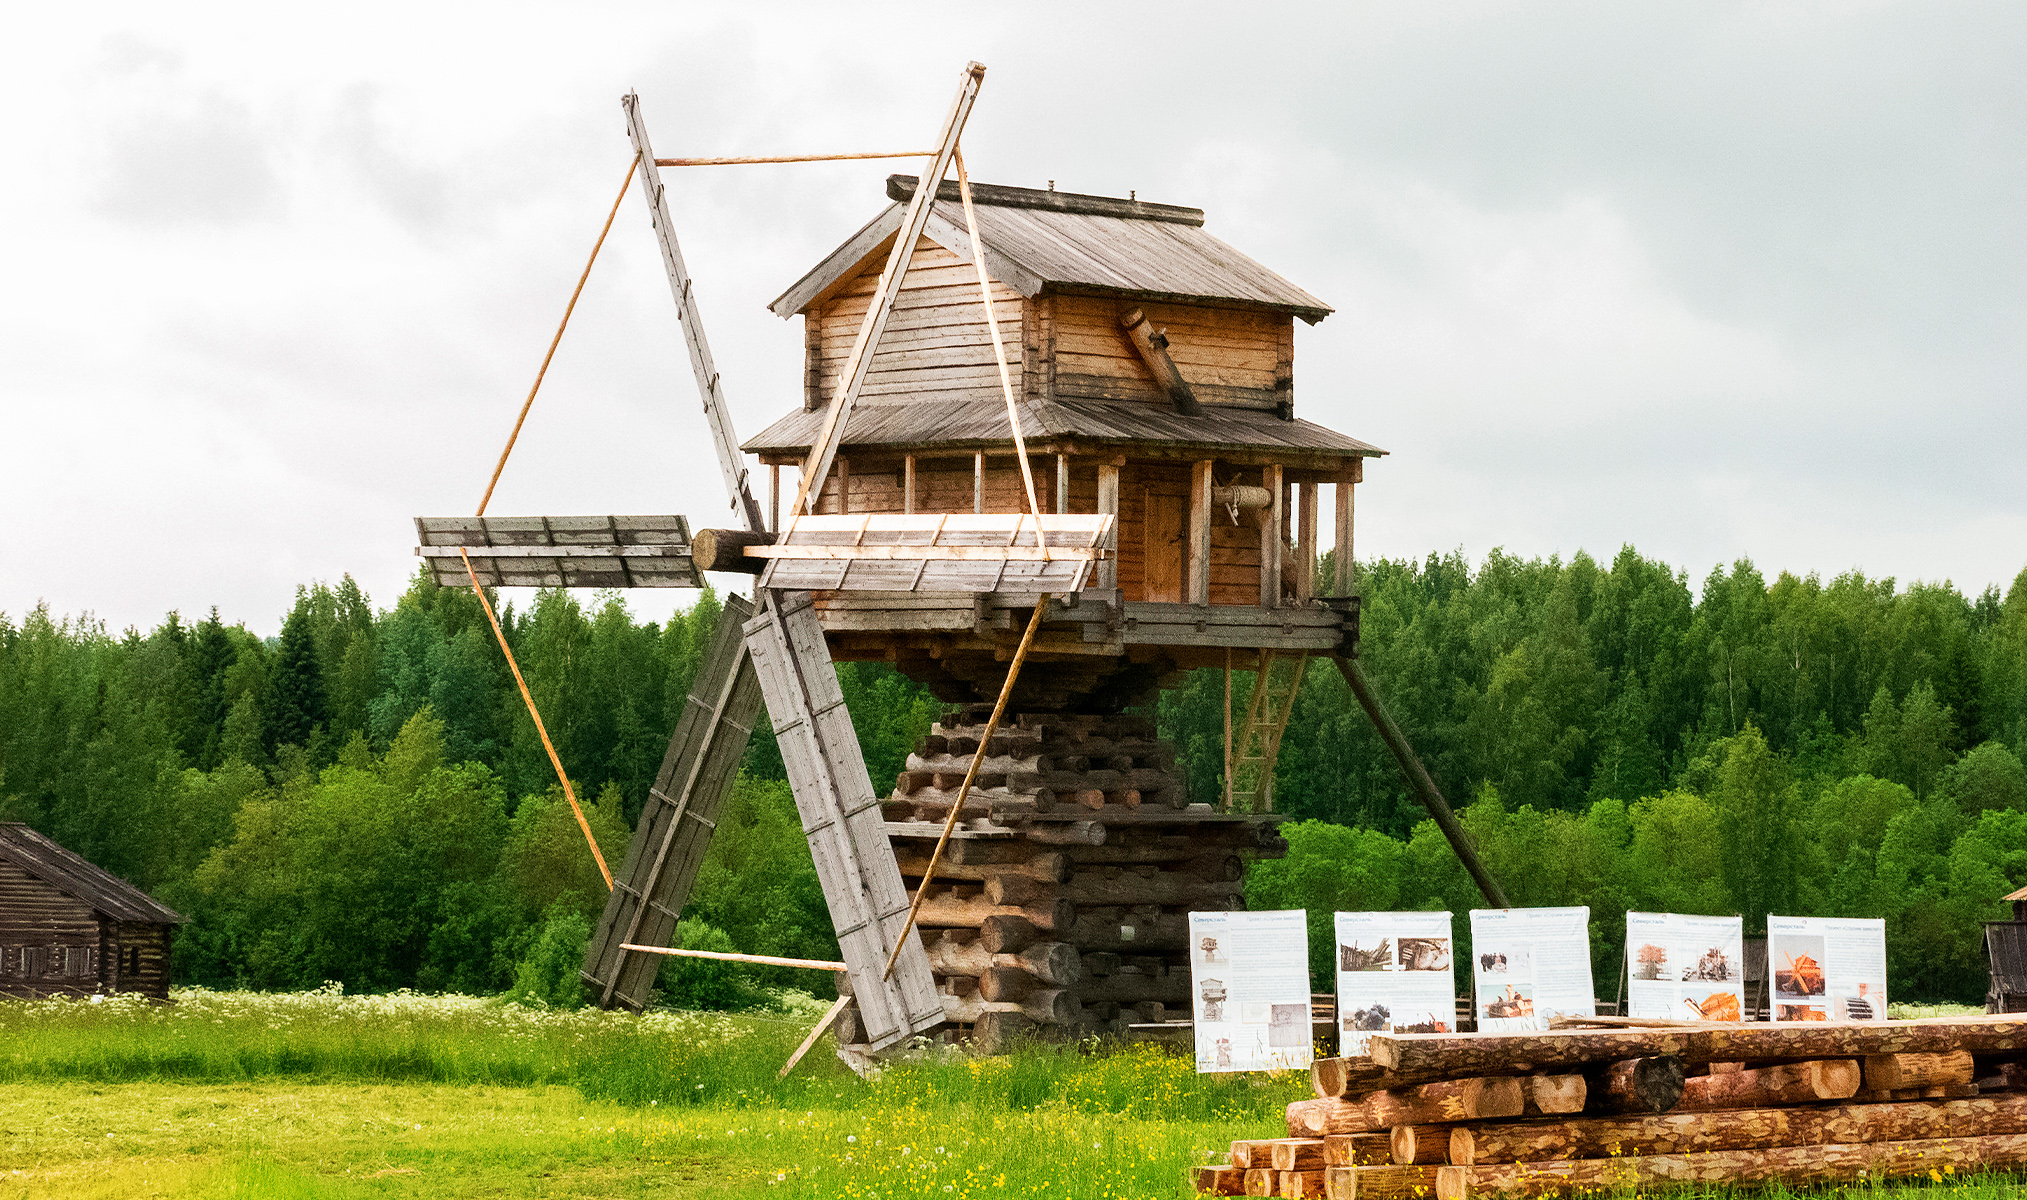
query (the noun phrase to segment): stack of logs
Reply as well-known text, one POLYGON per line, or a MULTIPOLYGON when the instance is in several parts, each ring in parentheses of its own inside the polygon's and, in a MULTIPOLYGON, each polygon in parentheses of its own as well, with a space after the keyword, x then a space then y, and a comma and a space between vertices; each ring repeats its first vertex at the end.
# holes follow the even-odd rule
MULTIPOLYGON (((952 1025, 989 1051, 1018 1036, 1058 1040, 1189 1016, 1188 912, 1241 910, 1247 862, 1287 852, 1271 817, 1215 814, 1208 805, 1190 805, 1172 746, 1158 739, 1151 720, 1127 715, 1024 714, 1004 724, 986 744, 986 756, 919 912, 918 923, 952 1025)), ((891 842, 910 893, 919 888, 935 843, 984 733, 982 712, 977 724, 939 723, 910 757, 884 810, 891 842)), ((859 1041, 848 1008, 839 1041, 859 1041)))
POLYGON ((1311 1072, 1316 1098, 1289 1105, 1287 1139, 1233 1142, 1228 1164, 1195 1169, 1191 1181, 1199 1192, 1228 1195, 1366 1197, 1545 1196, 1688 1185, 1799 1185, 1931 1174, 1940 1178, 2027 1165, 2027 1016, 1872 1023, 1786 1025, 1701 1023, 1649 1028, 1572 1029, 1520 1035, 1375 1035, 1369 1057, 1319 1059, 1311 1072))

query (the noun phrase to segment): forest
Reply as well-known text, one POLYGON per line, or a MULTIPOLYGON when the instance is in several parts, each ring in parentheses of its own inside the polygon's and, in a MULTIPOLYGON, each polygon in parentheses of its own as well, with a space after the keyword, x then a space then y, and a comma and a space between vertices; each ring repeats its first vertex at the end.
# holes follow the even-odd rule
MULTIPOLYGON (((1359 563, 1363 665, 1516 905, 1589 904, 1600 994, 1611 997, 1628 910, 1744 915, 1749 934, 1769 914, 1884 917, 1895 997, 1978 1002, 1986 986, 1980 922, 2009 915, 1998 899, 2027 880, 2027 576, 1969 598, 1950 585, 1763 573, 1744 560, 1701 580, 1626 548, 1611 560, 1445 555, 1359 563)), ((305 586, 271 639, 210 615, 115 633, 87 616, 0 613, 0 819, 24 821, 189 915, 175 949, 181 981, 219 987, 459 991, 574 1003, 576 956, 605 891, 475 597, 418 576, 391 608, 377 609, 351 580, 305 586)), ((1459 916, 1481 901, 1334 670, 1306 673, 1275 775, 1290 855, 1253 869, 1248 906, 1309 909, 1319 991, 1328 989, 1326 924, 1333 909, 1448 908, 1459 916)), ((608 860, 619 861, 720 607, 711 591, 664 624, 634 619, 621 596, 542 591, 506 602, 501 621, 608 860)), ((681 929, 685 945, 833 959, 836 945, 770 735, 758 733, 681 929)), ((844 663, 837 668, 877 786, 891 779, 943 706, 887 666, 844 663)), ((1223 672, 1202 671, 1159 699, 1158 722, 1178 747, 1199 800, 1221 789, 1223 672)), ((736 1008, 779 986, 812 986, 808 974, 695 964, 663 974, 668 1004, 736 1008)))

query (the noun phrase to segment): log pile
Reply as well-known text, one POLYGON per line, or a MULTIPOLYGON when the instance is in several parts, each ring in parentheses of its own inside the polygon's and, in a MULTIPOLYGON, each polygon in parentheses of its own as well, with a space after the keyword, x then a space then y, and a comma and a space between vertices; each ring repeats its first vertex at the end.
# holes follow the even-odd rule
MULTIPOLYGON (((1188 913, 1242 909, 1246 864, 1287 852, 1271 816, 1216 814, 1206 805, 1189 805, 1173 747, 1158 738, 1152 721, 1133 715, 1020 714, 996 730, 918 916, 920 931, 955 1031, 990 1051, 1018 1036, 1062 1040, 1191 1016, 1188 913)), ((935 726, 907 761, 883 810, 896 858, 911 893, 919 887, 938 836, 985 730, 982 709, 935 726)), ((846 1009, 839 1040, 854 1042, 854 1009, 846 1009)))
POLYGON ((1935 1174, 1935 1178, 2027 1167, 2027 1015, 1880 1023, 1702 1024, 1649 1028, 1574 1029, 1532 1034, 1375 1035, 1368 1057, 1319 1059, 1311 1071, 1315 1097, 1288 1106, 1286 1139, 1234 1142, 1227 1163, 1195 1169, 1190 1181, 1200 1193, 1302 1197, 1529 1197, 1659 1189, 1674 1185, 1807 1185, 1935 1174))

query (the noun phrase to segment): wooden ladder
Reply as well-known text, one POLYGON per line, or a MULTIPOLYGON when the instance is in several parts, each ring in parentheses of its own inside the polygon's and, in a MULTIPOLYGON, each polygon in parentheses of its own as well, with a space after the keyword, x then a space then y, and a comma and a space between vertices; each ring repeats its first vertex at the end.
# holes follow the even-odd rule
MULTIPOLYGON (((1227 738, 1225 806, 1226 811, 1272 812, 1273 808, 1273 774, 1280 746, 1299 688, 1308 652, 1288 653, 1271 650, 1260 650, 1256 681, 1243 718, 1236 729, 1237 741, 1227 738)), ((1230 715, 1229 688, 1227 692, 1227 720, 1230 715)))

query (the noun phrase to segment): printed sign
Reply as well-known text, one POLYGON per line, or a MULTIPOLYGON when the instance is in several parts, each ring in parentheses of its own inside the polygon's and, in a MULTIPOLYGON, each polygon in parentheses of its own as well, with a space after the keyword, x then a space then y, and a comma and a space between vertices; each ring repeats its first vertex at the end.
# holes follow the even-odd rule
POLYGON ((1768 916, 1768 975, 1771 989, 1770 1018, 1775 1021, 1884 1021, 1887 1001, 1883 919, 1796 918, 1768 916))
POLYGON ((1197 1070, 1203 1072, 1308 1069, 1313 1059, 1313 1044, 1306 913, 1300 910, 1260 912, 1208 912, 1188 914, 1197 1070))
POLYGON ((1472 910, 1473 968, 1478 1027, 1481 1032, 1515 1032, 1546 1029, 1551 1016, 1596 1014, 1589 950, 1587 906, 1555 908, 1472 910))
POLYGON ((1629 912, 1627 918, 1628 1016, 1639 1018, 1742 1021, 1744 980, 1742 918, 1629 912))
POLYGON ((1366 1054, 1371 1034, 1378 1032, 1453 1032, 1455 1023, 1455 977, 1451 912, 1337 912, 1334 920, 1340 1052, 1346 1055, 1366 1054))

